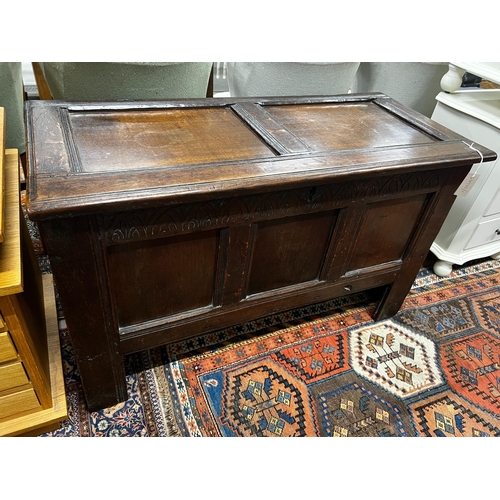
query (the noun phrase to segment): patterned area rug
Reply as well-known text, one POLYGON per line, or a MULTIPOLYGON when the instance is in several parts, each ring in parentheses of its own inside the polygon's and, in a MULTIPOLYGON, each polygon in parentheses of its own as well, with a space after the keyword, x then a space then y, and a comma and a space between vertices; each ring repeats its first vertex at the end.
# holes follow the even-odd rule
MULTIPOLYGON (((371 319, 372 306, 332 304, 335 312, 326 317, 286 328, 281 325, 274 331, 194 355, 188 355, 187 346, 174 346, 167 352, 172 361, 154 372, 158 387, 173 410, 175 431, 182 436, 499 436, 500 430, 500 274, 497 263, 489 262, 457 272, 451 279, 440 280, 432 274, 419 277, 398 316, 375 324, 371 319)), ((249 327, 257 332, 259 324, 249 327)))
MULTIPOLYGON (((368 294, 359 294, 292 311, 126 357, 129 400, 96 413, 87 411, 63 313, 59 307, 59 322, 69 415, 59 429, 41 436, 296 436, 371 437, 394 436, 483 437, 500 435, 500 262, 487 260, 456 269, 448 278, 440 278, 426 268, 420 272, 399 313, 390 319, 376 323, 370 318, 375 305, 368 294)), ((27 220, 43 272, 50 272, 50 267, 34 225, 27 220)))
POLYGON ((388 320, 373 323, 371 316, 374 306, 366 295, 336 300, 268 318, 127 357, 129 401, 91 414, 86 409, 64 319, 60 320, 62 345, 70 415, 61 428, 44 436, 428 436, 498 436, 500 432, 500 265, 493 260, 458 269, 448 278, 439 278, 426 269, 421 272, 398 315, 388 320))

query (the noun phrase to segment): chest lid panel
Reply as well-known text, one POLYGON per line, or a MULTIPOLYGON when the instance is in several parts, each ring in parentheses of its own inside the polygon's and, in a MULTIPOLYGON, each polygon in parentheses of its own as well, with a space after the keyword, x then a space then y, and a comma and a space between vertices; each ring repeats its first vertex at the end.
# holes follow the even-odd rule
MULTIPOLYGON (((399 168, 418 168, 435 163, 445 167, 477 161, 478 154, 461 141, 462 137, 405 108, 383 94, 353 95, 344 96, 295 98, 198 99, 190 101, 101 103, 70 103, 58 101, 28 101, 26 111, 28 138, 28 171, 27 208, 33 219, 64 215, 68 211, 82 213, 140 207, 157 203, 183 202, 217 196, 224 197, 257 190, 294 187, 305 180, 310 183, 384 172, 399 168)), ((485 160, 493 153, 483 148, 485 160)))

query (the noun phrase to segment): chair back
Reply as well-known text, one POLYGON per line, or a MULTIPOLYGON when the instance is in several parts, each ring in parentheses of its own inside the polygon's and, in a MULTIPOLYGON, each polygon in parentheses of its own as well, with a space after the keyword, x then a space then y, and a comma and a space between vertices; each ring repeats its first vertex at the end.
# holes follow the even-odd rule
POLYGON ((436 104, 435 98, 441 90, 440 83, 442 77, 448 70, 448 63, 444 62, 362 62, 357 72, 353 92, 381 92, 387 95, 412 109, 421 113, 430 118, 436 104))
POLYGON ((5 145, 7 149, 12 148, 17 149, 20 155, 24 154, 26 150, 24 120, 24 91, 22 71, 22 62, 0 62, 0 107, 4 107, 6 124, 5 145))
POLYGON ((355 75, 359 65, 357 62, 229 62, 227 66, 227 76, 230 95, 236 97, 285 96, 326 95, 344 94, 349 92, 354 82, 355 75))
POLYGON ((212 66, 212 62, 44 62, 40 65, 49 88, 53 99, 71 101, 94 101, 174 99, 179 98, 201 98, 206 97, 212 66))

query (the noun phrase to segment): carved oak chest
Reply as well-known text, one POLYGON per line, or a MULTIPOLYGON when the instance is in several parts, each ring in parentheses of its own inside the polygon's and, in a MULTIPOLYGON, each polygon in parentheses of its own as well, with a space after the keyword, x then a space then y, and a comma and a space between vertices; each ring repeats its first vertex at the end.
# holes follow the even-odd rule
MULTIPOLYGON (((381 292, 374 320, 394 316, 408 292, 432 242, 454 200, 454 192, 480 155, 466 144, 466 139, 415 113, 382 94, 350 95, 331 97, 185 100, 164 102, 67 103, 55 101, 28 101, 26 110, 28 145, 27 209, 30 217, 38 222, 69 329, 89 409, 108 407, 127 398, 122 355, 188 338, 281 311, 372 288, 381 292)), ((495 159, 495 153, 475 144, 486 162, 495 159)))

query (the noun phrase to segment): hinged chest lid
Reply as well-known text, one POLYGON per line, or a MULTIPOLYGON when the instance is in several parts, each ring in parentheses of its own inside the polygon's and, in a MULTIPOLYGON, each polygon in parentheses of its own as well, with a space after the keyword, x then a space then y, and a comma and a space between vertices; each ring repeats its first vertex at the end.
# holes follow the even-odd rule
MULTIPOLYGON (((72 103, 57 101, 28 101, 26 107, 28 147, 28 170, 27 207, 31 218, 40 219, 75 214, 139 208, 159 204, 179 203, 199 199, 231 196, 249 192, 292 187, 360 176, 389 174, 394 169, 423 169, 433 165, 443 168, 475 163, 480 159, 478 153, 467 146, 466 139, 399 104, 383 94, 349 95, 344 96, 287 98, 204 99, 159 102, 72 103)), ((496 159, 495 153, 476 144, 485 161, 496 159)))

